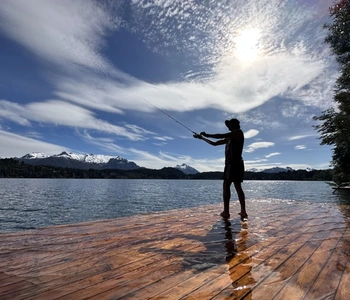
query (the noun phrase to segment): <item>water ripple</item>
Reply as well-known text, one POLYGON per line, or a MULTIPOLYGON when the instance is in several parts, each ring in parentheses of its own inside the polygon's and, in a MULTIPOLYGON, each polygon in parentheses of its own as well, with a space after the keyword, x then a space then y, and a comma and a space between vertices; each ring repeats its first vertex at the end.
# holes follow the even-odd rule
MULTIPOLYGON (((0 179, 0 232, 23 230, 62 224, 74 223, 100 219, 105 219, 177 209, 194 207, 202 205, 222 203, 222 181, 218 180, 120 180, 68 179, 0 179)), ((301 201, 309 204, 316 203, 325 203, 350 204, 350 195, 333 192, 332 188, 323 182, 289 181, 247 181, 242 184, 246 195, 248 209, 250 201, 264 203, 278 201, 292 206, 301 201)), ((233 188, 232 193, 232 201, 238 201, 233 188)))

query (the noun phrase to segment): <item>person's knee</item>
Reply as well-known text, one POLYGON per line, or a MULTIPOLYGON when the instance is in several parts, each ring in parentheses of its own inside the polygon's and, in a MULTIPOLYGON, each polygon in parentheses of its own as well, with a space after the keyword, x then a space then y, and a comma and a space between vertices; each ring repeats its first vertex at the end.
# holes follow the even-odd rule
POLYGON ((223 182, 223 186, 226 187, 230 187, 230 186, 232 182, 228 181, 230 180, 225 179, 223 182))
POLYGON ((234 185, 237 191, 238 189, 242 190, 241 183, 239 182, 234 182, 234 185))
POLYGON ((235 184, 235 188, 237 192, 237 193, 242 194, 244 194, 242 187, 240 183, 235 183, 234 186, 235 184))

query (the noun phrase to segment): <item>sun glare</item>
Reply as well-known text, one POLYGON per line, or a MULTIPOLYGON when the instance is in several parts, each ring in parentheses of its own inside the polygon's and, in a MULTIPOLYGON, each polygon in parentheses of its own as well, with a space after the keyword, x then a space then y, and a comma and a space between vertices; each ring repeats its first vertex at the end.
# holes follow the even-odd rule
POLYGON ((260 32, 256 29, 245 29, 234 39, 235 47, 235 55, 239 61, 244 62, 251 62, 257 59, 258 56, 260 51, 259 46, 260 32))

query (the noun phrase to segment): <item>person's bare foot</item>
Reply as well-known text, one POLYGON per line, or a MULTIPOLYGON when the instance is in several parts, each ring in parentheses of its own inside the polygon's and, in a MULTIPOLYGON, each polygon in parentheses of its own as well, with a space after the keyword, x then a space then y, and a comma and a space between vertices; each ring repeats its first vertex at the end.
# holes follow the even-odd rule
POLYGON ((241 213, 237 213, 240 215, 241 221, 244 221, 248 219, 248 217, 247 213, 245 213, 239 212, 241 213))
POLYGON ((226 219, 230 218, 230 214, 224 211, 219 215, 222 217, 226 219))

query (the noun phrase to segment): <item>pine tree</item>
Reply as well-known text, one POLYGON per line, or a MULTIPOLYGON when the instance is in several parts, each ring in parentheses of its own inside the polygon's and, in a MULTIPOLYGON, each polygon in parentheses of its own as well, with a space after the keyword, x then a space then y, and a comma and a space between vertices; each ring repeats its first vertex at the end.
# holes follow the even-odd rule
POLYGON ((350 0, 342 0, 337 2, 334 6, 330 8, 330 15, 333 23, 324 25, 328 30, 328 34, 324 41, 329 45, 336 58, 339 65, 339 76, 336 82, 333 98, 337 107, 330 108, 323 112, 321 116, 314 117, 314 119, 322 122, 314 127, 321 133, 321 145, 333 145, 332 165, 333 167, 333 179, 338 185, 346 182, 350 182, 350 0))

